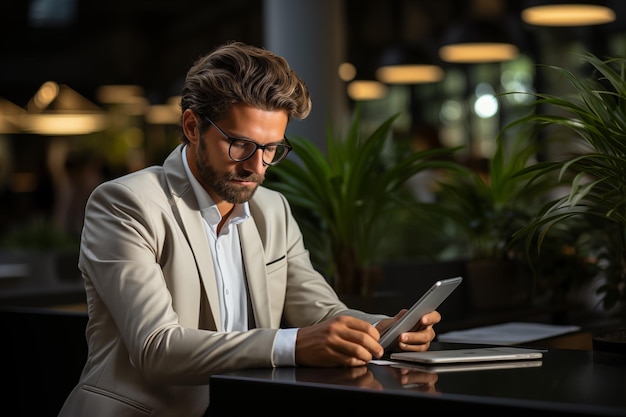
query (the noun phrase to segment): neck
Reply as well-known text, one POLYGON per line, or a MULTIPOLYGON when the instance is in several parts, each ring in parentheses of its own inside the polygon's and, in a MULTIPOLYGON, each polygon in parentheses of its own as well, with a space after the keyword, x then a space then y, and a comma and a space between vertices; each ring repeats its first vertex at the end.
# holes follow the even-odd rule
POLYGON ((221 216, 221 220, 218 225, 217 229, 218 236, 223 226, 227 220, 229 216, 234 209, 235 205, 224 201, 217 203, 218 212, 219 211, 221 216))

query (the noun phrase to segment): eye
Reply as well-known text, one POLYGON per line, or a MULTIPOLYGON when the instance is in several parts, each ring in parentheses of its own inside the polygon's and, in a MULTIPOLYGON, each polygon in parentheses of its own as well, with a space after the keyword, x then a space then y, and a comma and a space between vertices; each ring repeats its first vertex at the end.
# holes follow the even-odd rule
POLYGON ((255 146, 250 142, 238 139, 234 139, 232 142, 231 146, 237 149, 238 150, 247 150, 255 146))

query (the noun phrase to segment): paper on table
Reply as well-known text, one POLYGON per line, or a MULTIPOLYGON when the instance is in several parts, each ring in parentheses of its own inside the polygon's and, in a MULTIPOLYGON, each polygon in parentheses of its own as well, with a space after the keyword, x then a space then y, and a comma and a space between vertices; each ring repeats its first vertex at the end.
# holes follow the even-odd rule
POLYGON ((537 323, 515 322, 480 327, 464 330, 447 332, 438 335, 438 341, 444 342, 484 344, 505 345, 510 345, 528 342, 556 336, 580 330, 579 326, 571 325, 567 326, 563 325, 554 325, 537 323))

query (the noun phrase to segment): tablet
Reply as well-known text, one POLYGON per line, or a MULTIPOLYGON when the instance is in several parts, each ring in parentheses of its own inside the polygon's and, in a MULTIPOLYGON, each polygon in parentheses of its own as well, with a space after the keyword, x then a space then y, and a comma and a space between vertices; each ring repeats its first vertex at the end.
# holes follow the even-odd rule
POLYGON ((422 316, 435 310, 453 291, 462 282, 462 277, 456 277, 437 281, 424 294, 407 312, 403 317, 396 322, 382 334, 379 342, 386 351, 397 343, 397 339, 399 335, 412 329, 422 316))
POLYGON ((480 362, 509 361, 535 359, 541 359, 543 356, 543 350, 526 348, 522 348, 503 346, 505 347, 487 347, 439 350, 434 350, 422 352, 397 352, 390 355, 391 360, 396 360, 429 364, 444 364, 457 363, 480 362))

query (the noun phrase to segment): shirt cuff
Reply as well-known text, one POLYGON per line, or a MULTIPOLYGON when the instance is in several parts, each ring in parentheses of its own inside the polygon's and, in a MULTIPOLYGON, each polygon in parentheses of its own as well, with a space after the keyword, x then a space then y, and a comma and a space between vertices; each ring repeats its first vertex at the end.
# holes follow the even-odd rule
POLYGON ((287 329, 279 329, 275 340, 273 354, 273 361, 276 367, 285 366, 295 366, 295 347, 298 328, 291 328, 287 329))

